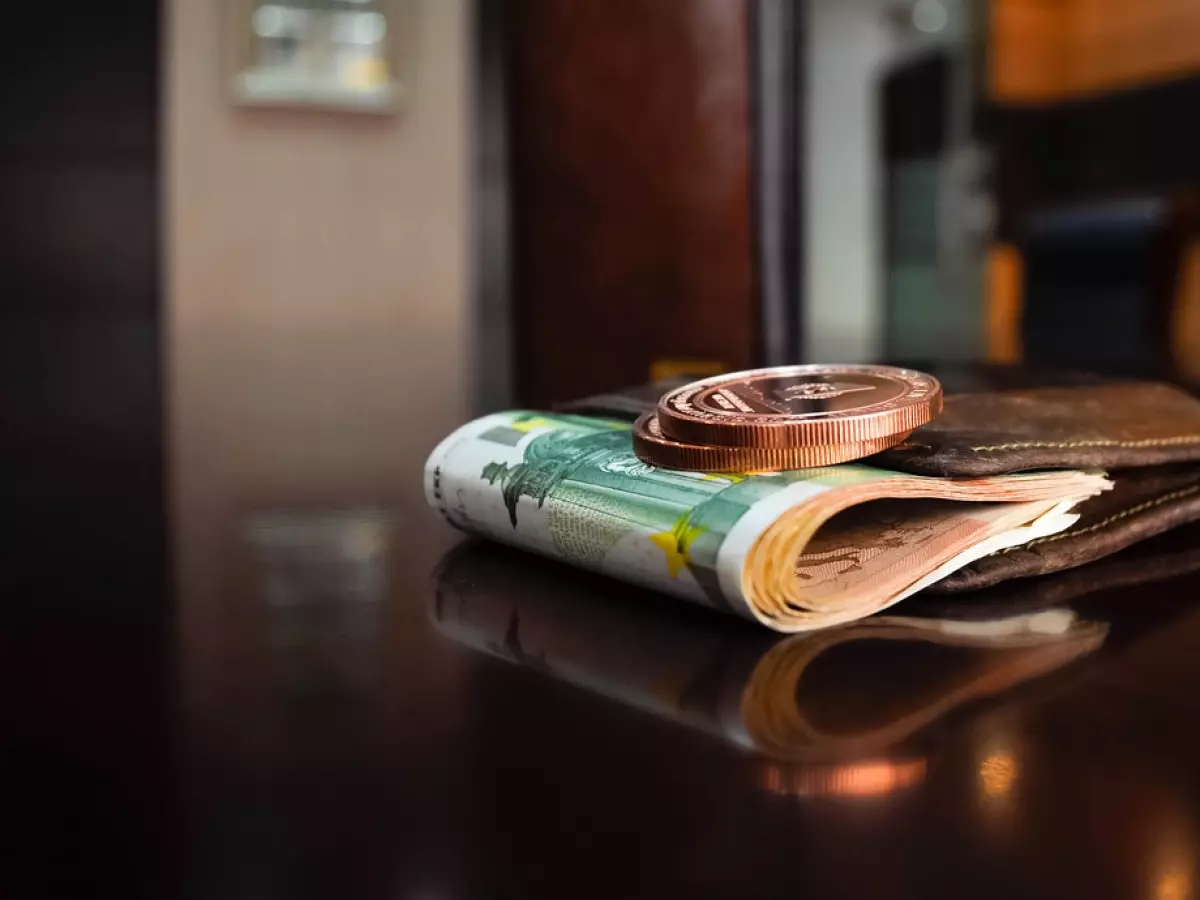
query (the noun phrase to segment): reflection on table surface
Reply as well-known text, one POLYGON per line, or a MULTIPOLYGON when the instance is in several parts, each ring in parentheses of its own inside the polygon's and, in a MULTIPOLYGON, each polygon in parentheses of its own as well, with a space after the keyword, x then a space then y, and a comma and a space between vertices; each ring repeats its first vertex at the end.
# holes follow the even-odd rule
POLYGON ((108 650, 98 657, 79 636, 82 604, 68 618, 51 598, 25 594, 7 656, 53 673, 17 711, 56 730, 62 745, 21 743, 5 758, 31 787, 17 797, 25 847, 58 846, 110 874, 154 865, 163 877, 154 897, 678 896, 771 897, 790 891, 861 897, 1195 897, 1200 820, 1200 551, 1200 527, 1177 530, 1092 566, 959 597, 913 597, 884 616, 818 634, 786 636, 512 550, 460 541, 404 493, 361 491, 349 503, 246 503, 241 495, 184 509, 177 646, 163 672, 131 650, 156 638, 98 605, 84 620, 108 650), (84 746, 87 765, 66 766, 84 746))
MULTIPOLYGON (((450 554, 438 578, 430 615, 441 632, 455 641, 706 732, 774 759, 801 762, 850 760, 895 749, 963 705, 999 694, 1098 650, 1109 630, 1104 622, 1087 620, 1065 607, 988 618, 879 616, 834 628, 786 636, 698 610, 665 608, 657 597, 565 572, 556 566, 514 566, 511 551, 470 542, 450 554)), ((891 785, 889 778, 868 775, 854 784, 891 785)), ((898 783, 912 783, 919 766, 908 765, 898 783)))
POLYGON ((516 551, 435 532, 412 504, 381 503, 240 508, 209 529, 208 551, 192 561, 208 592, 190 594, 181 731, 185 875, 200 896, 489 896, 498 884, 515 897, 673 894, 684 883, 706 896, 775 896, 783 885, 862 896, 933 896, 952 874, 970 896, 1193 896, 1196 890, 1200 733, 1194 685, 1200 682, 1200 557, 1196 529, 1164 536, 1091 567, 964 596, 913 598, 885 615, 824 632, 787 636, 516 551))

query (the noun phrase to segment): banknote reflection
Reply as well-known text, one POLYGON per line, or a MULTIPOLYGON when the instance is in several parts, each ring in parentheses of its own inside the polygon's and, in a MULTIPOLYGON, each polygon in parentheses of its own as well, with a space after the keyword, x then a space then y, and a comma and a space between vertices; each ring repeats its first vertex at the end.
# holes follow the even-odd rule
MULTIPOLYGON (((1081 618, 1069 609, 1038 610, 1014 616, 985 618, 876 617, 822 631, 782 637, 697 610, 677 608, 655 596, 493 546, 470 543, 454 550, 443 563, 430 613, 439 631, 454 641, 717 736, 780 763, 761 769, 761 787, 774 794, 858 796, 891 792, 921 781, 927 768, 916 737, 958 709, 1051 672, 1101 647, 1109 626, 1081 618), (788 763, 839 765, 799 769, 788 763)), ((1004 759, 989 762, 989 776, 1000 790, 1006 776, 1004 759)))

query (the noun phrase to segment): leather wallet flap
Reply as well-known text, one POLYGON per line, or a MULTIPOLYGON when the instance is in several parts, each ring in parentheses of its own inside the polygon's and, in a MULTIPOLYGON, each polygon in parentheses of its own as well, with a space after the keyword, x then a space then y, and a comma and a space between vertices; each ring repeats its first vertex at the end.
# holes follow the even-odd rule
POLYGON ((871 459, 869 463, 918 474, 945 476, 978 476, 1042 468, 1121 469, 1200 459, 1200 402, 1180 389, 1157 383, 1116 383, 1084 387, 1044 388, 1018 391, 952 395, 946 399, 944 411, 934 422, 915 431, 906 442, 871 459))
POLYGON ((1152 536, 1200 518, 1200 464, 1177 464, 1117 472, 1113 489, 1086 500, 1078 508, 1080 519, 1066 531, 985 557, 950 575, 931 589, 938 592, 977 589, 1010 579, 1044 574, 1067 569, 1107 556, 1152 536))

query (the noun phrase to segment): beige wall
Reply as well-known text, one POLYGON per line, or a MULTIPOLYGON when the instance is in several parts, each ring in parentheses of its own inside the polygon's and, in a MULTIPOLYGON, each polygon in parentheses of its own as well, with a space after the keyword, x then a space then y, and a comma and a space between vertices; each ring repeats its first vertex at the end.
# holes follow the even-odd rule
POLYGON ((396 461, 427 447, 464 417, 469 409, 466 166, 467 27, 464 0, 426 0, 418 6, 414 88, 405 114, 394 118, 233 108, 227 100, 222 70, 223 3, 216 0, 171 0, 166 55, 170 69, 166 94, 168 201, 165 214, 171 429, 178 499, 216 479, 235 490, 240 482, 284 499, 303 483, 305 497, 321 497, 322 485, 369 494, 407 474, 396 471, 396 461))
POLYGON ((896 48, 885 17, 886 0, 814 0, 806 5, 806 137, 805 282, 804 359, 809 362, 843 362, 876 361, 882 349, 882 171, 877 130, 877 92, 880 69, 896 48))

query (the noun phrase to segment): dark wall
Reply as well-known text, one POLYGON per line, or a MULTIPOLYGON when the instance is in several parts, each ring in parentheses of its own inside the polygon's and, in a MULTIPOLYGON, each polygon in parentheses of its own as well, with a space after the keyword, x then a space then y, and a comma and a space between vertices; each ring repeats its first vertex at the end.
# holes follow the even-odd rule
POLYGON ((46 896, 83 894, 98 884, 121 884, 127 896, 153 896, 152 875, 161 863, 161 822, 155 823, 164 757, 164 638, 167 628, 160 386, 159 9, 154 1, 25 5, 10 24, 0 64, 0 437, 0 502, 5 546, 0 582, 5 611, 0 650, 16 702, 7 705, 2 769, 13 779, 11 820, 20 823, 16 845, 6 846, 0 870, 6 880, 26 869, 46 896))
MULTIPOLYGON (((17 506, 27 518, 17 540, 32 549, 48 528, 60 537, 60 552, 87 555, 88 565, 104 565, 109 552, 131 553, 130 529, 157 523, 161 510, 161 473, 159 375, 159 264, 158 15, 153 0, 122 4, 120 16, 107 4, 51 5, 36 30, 38 41, 11 41, 0 59, 0 329, 0 427, 22 473, 17 506)), ((58 565, 47 573, 67 577, 58 565)), ((155 559, 157 548, 141 547, 155 559)))

